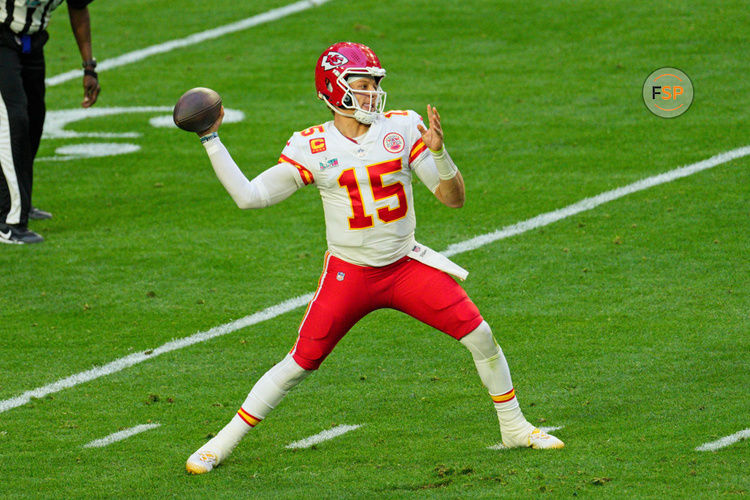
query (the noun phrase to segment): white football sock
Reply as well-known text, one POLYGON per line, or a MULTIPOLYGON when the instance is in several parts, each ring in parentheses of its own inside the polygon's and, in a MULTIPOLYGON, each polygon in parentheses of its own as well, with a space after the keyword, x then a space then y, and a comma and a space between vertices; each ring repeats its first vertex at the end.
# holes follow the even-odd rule
POLYGON ((217 454, 219 462, 226 457, 250 429, 256 425, 267 416, 292 388, 313 372, 302 369, 293 359, 291 355, 287 355, 284 359, 264 374, 253 387, 237 413, 227 425, 198 451, 210 451, 217 454))
POLYGON ((495 340, 488 324, 484 320, 477 328, 459 341, 471 351, 480 378, 490 394, 496 409, 502 433, 509 433, 513 434, 528 431, 532 426, 528 423, 520 410, 520 406, 516 397, 507 361, 502 350, 495 340))

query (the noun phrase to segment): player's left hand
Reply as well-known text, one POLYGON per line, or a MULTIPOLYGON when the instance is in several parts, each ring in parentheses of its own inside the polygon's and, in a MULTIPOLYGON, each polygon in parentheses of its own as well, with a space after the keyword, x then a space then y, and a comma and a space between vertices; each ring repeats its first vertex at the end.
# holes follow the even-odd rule
POLYGON ((83 80, 84 98, 81 104, 82 107, 87 108, 92 106, 97 100, 98 96, 100 92, 100 88, 98 78, 90 75, 84 75, 83 80))
POLYGON ((430 129, 426 129, 422 124, 418 124, 418 129, 422 135, 422 140, 429 149, 433 151, 440 151, 443 147, 443 133, 440 122, 440 116, 437 109, 429 104, 427 106, 428 121, 430 129))

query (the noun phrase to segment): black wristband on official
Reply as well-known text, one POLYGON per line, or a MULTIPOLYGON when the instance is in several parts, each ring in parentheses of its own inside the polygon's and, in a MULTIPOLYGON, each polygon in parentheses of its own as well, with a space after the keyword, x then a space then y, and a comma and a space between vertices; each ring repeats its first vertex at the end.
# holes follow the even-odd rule
POLYGON ((95 71, 91 69, 83 69, 84 75, 94 77, 94 78, 98 79, 98 73, 95 71))

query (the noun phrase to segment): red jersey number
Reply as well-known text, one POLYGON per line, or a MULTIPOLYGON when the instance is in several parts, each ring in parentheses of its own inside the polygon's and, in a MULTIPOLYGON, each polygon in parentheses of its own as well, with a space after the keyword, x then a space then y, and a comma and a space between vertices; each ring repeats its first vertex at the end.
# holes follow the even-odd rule
MULTIPOLYGON (((399 203, 395 208, 385 207, 377 209, 377 215, 380 220, 385 223, 393 222, 402 218, 407 214, 408 204, 403 184, 400 182, 384 185, 382 176, 391 173, 401 171, 401 159, 397 159, 366 166, 372 195, 375 201, 383 200, 392 197, 396 197, 399 203)), ((374 225, 372 216, 365 213, 361 190, 356 178, 354 168, 343 171, 338 180, 339 185, 347 189, 352 209, 352 217, 348 218, 350 229, 365 229, 374 225)))

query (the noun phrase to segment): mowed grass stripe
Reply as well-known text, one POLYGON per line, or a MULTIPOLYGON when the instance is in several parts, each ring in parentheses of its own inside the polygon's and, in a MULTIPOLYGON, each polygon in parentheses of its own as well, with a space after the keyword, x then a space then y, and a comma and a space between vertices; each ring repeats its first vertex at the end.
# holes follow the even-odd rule
MULTIPOLYGON (((39 398, 111 374, 160 355, 231 333, 239 329, 271 319, 305 305, 310 301, 315 293, 311 292, 288 300, 251 315, 191 336, 169 342, 155 349, 132 354, 109 363, 65 378, 52 383, 26 392, 14 398, 0 401, 0 413, 26 404, 33 398, 39 398)), ((516 224, 450 246, 442 253, 451 256, 470 251, 493 242, 529 231, 594 208, 627 195, 697 173, 745 156, 750 155, 750 145, 721 153, 702 161, 647 178, 614 190, 589 198, 555 211, 546 213, 516 224)))

